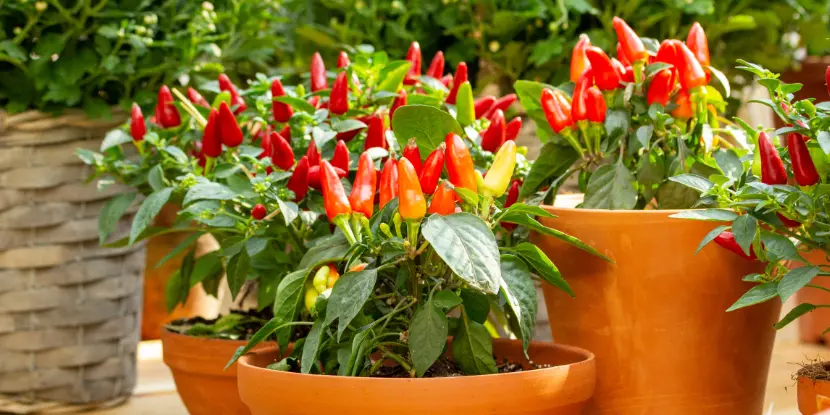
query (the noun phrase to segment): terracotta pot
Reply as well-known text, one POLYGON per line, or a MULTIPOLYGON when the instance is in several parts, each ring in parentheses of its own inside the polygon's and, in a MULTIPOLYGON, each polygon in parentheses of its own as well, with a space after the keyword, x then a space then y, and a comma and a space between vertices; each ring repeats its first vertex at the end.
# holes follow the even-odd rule
POLYGON ((636 415, 653 414, 692 415, 761 414, 775 332, 772 326, 779 316, 781 305, 779 299, 728 313, 724 311, 753 285, 740 280, 746 274, 763 270, 759 263, 745 260, 712 244, 695 255, 698 244, 716 223, 668 218, 677 211, 613 211, 546 207, 559 218, 540 220, 544 224, 577 237, 615 261, 611 264, 558 240, 536 234, 530 237, 555 263, 576 294, 576 299, 548 285, 543 286, 548 315, 563 317, 550 319, 554 341, 585 348, 595 353, 597 361, 597 390, 586 412, 592 414, 636 415))
MULTIPOLYGON (((817 413, 822 410, 830 409, 830 380, 817 380, 806 376, 800 375, 797 380, 797 385, 798 407, 800 411, 803 415, 812 415, 817 413)), ((830 362, 823 362, 818 365, 824 365, 826 370, 830 366, 830 362)))
MULTIPOLYGON (((539 414, 554 415, 579 414, 594 390, 595 375, 594 358, 590 352, 575 347, 533 342, 528 352, 535 363, 555 365, 549 368, 504 374, 420 379, 349 377, 301 374, 269 370, 263 368, 274 361, 277 355, 274 348, 247 355, 240 359, 238 384, 241 397, 254 415, 272 415, 276 414, 309 415, 336 413, 340 415, 387 414, 403 415, 442 414, 539 414)), ((494 339, 494 354, 499 358, 506 357, 515 362, 526 362, 519 341, 494 339)))
MULTIPOLYGON (((199 316, 207 318, 214 318, 218 313, 219 301, 205 293, 200 284, 190 290, 187 301, 174 309, 171 314, 166 311, 165 287, 170 276, 179 269, 184 258, 188 251, 186 250, 168 261, 160 267, 156 268, 157 263, 166 256, 177 246, 191 235, 187 233, 170 233, 150 238, 147 243, 147 253, 145 267, 141 333, 143 340, 158 339, 164 325, 177 319, 199 316)), ((164 206, 162 210, 156 218, 155 225, 165 227, 172 225, 175 219, 179 206, 169 204, 164 206)), ((219 245, 211 235, 205 234, 195 242, 196 252, 196 257, 219 249, 219 245)))
MULTIPOLYGON (((231 415, 251 415, 240 399, 237 389, 237 364, 224 371, 224 367, 238 347, 246 345, 247 341, 233 340, 209 339, 183 335, 165 329, 161 333, 164 363, 171 369, 178 392, 190 415, 212 415, 216 414, 231 415)), ((257 346, 254 350, 273 347, 273 343, 268 342, 257 346)))
MULTIPOLYGON (((797 320, 799 325, 799 336, 803 342, 830 344, 830 333, 823 334, 830 326, 830 309, 824 308, 820 308, 802 316, 797 320)), ((796 295, 799 303, 822 304, 830 304, 830 292, 825 291, 813 288, 805 288, 800 290, 796 295)), ((804 253, 801 255, 812 264, 819 265, 826 265, 828 262, 823 251, 817 250, 804 253)), ((824 278, 816 278, 810 283, 830 289, 830 283, 824 278)), ((799 263, 795 267, 803 266, 803 264, 799 263)))

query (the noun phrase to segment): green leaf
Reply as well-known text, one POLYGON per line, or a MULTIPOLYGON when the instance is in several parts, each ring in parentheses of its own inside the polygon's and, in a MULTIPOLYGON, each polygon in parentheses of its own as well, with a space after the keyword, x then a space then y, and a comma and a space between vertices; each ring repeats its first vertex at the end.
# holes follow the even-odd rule
POLYGON ((335 122, 331 129, 339 133, 352 131, 367 128, 366 124, 356 119, 346 119, 335 122))
POLYGON ((338 262, 343 259, 350 248, 350 244, 342 233, 339 232, 327 237, 310 248, 306 252, 298 265, 298 268, 316 268, 321 264, 333 262, 338 262))
POLYGON ((174 146, 167 146, 163 148, 164 152, 168 154, 175 159, 178 163, 183 164, 188 164, 189 160, 188 156, 179 148, 174 146))
POLYGON ((453 132, 463 136, 463 129, 451 115, 444 111, 430 106, 420 105, 407 105, 396 109, 392 121, 392 127, 401 149, 404 148, 409 138, 415 137, 422 154, 429 154, 443 142, 448 133, 453 132))
POLYGON ((198 258, 193 266, 193 270, 190 275, 190 288, 202 282, 208 277, 213 276, 222 271, 222 263, 217 251, 212 251, 198 258))
POLYGON ((698 191, 681 184, 672 181, 668 181, 661 184, 656 192, 655 197, 658 203, 658 209, 691 209, 700 199, 700 194, 698 191))
POLYGON ((355 272, 349 272, 341 276, 337 281, 334 286, 328 301, 325 321, 327 326, 337 319, 339 319, 338 328, 338 341, 351 322, 360 311, 368 299, 374 291, 377 278, 377 269, 366 269, 366 270, 355 272))
POLYGON ((718 166, 724 174, 726 176, 733 180, 738 180, 743 172, 743 166, 738 156, 730 149, 719 149, 713 153, 715 159, 718 166))
POLYGON ((480 217, 467 213, 457 213, 448 216, 432 215, 428 218, 422 228, 422 233, 435 251, 453 271, 457 275, 465 281, 472 287, 485 292, 494 294, 498 292, 499 282, 501 278, 499 271, 499 255, 497 243, 491 229, 480 217))
POLYGON ((615 140, 625 135, 629 128, 630 120, 630 116, 628 112, 624 110, 612 110, 607 113, 604 125, 608 136, 607 140, 615 140))
MULTIPOLYGON (((294 321, 300 309, 304 292, 304 284, 310 270, 306 269, 300 269, 285 276, 279 284, 273 306, 274 320, 278 321, 280 324, 294 321)), ((293 327, 285 327, 277 331, 276 337, 278 344, 280 350, 286 350, 293 331, 293 327)))
POLYGON ((233 199, 237 194, 230 188, 218 183, 209 182, 207 183, 199 183, 190 188, 184 198, 183 205, 188 205, 193 202, 199 200, 228 200, 233 199))
POLYGON ((449 310, 461 304, 463 300, 457 294, 452 291, 447 290, 443 290, 434 294, 432 298, 432 302, 435 306, 445 310, 449 310))
POLYGON ((755 237, 757 226, 757 220, 753 217, 749 215, 743 215, 734 220, 732 227, 732 231, 739 246, 741 247, 745 254, 749 255, 752 243, 755 237))
POLYGON ((308 335, 305 339, 301 361, 301 373, 308 374, 317 362, 317 358, 324 333, 328 325, 321 320, 318 320, 314 322, 308 335))
POLYGON ((261 252, 266 249, 269 239, 265 237, 252 237, 246 241, 246 250, 248 251, 248 255, 251 257, 255 256, 261 252))
POLYGON ((120 220, 136 198, 137 193, 128 193, 120 194, 109 200, 105 206, 101 209, 98 220, 99 239, 99 243, 103 243, 115 230, 120 220))
POLYGON ((722 209, 696 209, 692 210, 686 210, 670 215, 671 218, 687 219, 707 221, 728 222, 732 221, 738 217, 736 213, 730 210, 722 209))
POLYGON ((731 91, 730 84, 727 77, 719 70, 711 66, 705 67, 716 77, 723 87, 725 92, 724 97, 727 98, 731 96, 731 91))
POLYGON ((830 155, 830 132, 824 131, 819 131, 817 135, 817 140, 820 146, 824 153, 830 155))
POLYGON ((812 311, 819 307, 812 304, 806 303, 802 303, 793 308, 789 313, 773 326, 776 330, 780 330, 796 319, 807 313, 812 311))
POLYGON ((487 295, 478 291, 467 289, 462 289, 460 292, 465 311, 471 320, 481 324, 484 324, 487 320, 490 310, 490 302, 487 295))
POLYGON ((536 192, 539 188, 550 180, 562 175, 571 167, 578 158, 578 154, 574 149, 569 146, 562 146, 549 142, 542 146, 539 156, 532 165, 530 170, 520 190, 519 200, 523 200, 536 192))
POLYGON ((516 253, 531 266, 538 276, 548 283, 561 289, 572 297, 575 297, 573 290, 564 279, 556 266, 536 245, 527 242, 523 242, 512 248, 516 253))
POLYGON ((773 260, 780 260, 803 261, 792 241, 788 238, 779 234, 767 231, 761 231, 761 241, 767 254, 771 256, 773 260))
POLYGON ((811 282, 811 280, 819 274, 820 270, 818 266, 805 266, 793 269, 783 276, 778 285, 778 293, 781 298, 782 302, 784 302, 802 288, 811 282))
POLYGON ((453 187, 455 192, 461 199, 465 203, 469 204, 476 207, 479 203, 479 197, 478 193, 462 187, 453 187))
POLYGON ((526 357, 528 347, 534 333, 538 308, 536 292, 530 272, 524 262, 516 256, 510 255, 502 255, 500 264, 502 277, 501 289, 519 325, 519 335, 521 339, 526 357))
POLYGON ((706 192, 713 187, 713 183, 706 179, 697 175, 691 174, 681 174, 673 177, 669 177, 669 180, 683 185, 698 191, 701 192, 706 192))
POLYGON ((165 302, 166 312, 171 313, 177 305, 186 301, 188 290, 189 288, 187 283, 182 276, 178 269, 168 278, 165 284, 165 302))
POLYGON ((526 214, 507 214, 502 217, 502 222, 512 223, 525 226, 539 233, 557 238, 593 255, 597 256, 609 262, 613 262, 606 256, 600 253, 590 246, 586 244, 577 238, 555 229, 549 228, 526 214))
POLYGON ((417 376, 421 377, 441 355, 447 342, 448 330, 448 321, 446 315, 442 312, 430 301, 424 307, 420 307, 415 313, 410 326, 408 344, 417 376))
POLYGON ((169 199, 174 189, 172 188, 165 188, 150 195, 145 199, 139 208, 133 220, 130 235, 129 244, 133 244, 136 240, 153 220, 169 199))
POLYGON ((160 260, 155 264, 155 268, 158 268, 173 258, 178 255, 195 242, 204 232, 194 232, 170 251, 160 260))
POLYGON ((293 97, 285 95, 281 96, 272 98, 275 101, 283 103, 290 105, 293 109, 310 114, 314 114, 316 112, 316 108, 310 103, 303 99, 293 97))
POLYGON ((165 183, 164 172, 160 163, 151 168, 148 174, 148 183, 154 191, 158 191, 163 189, 166 187, 165 183))
POLYGON ((621 163, 617 163, 612 165, 604 165, 597 169, 591 176, 588 183, 583 204, 583 208, 602 209, 622 209, 627 210, 632 209, 636 206, 638 193, 636 187, 634 177, 626 167, 621 163))
POLYGON ((100 148, 100 152, 105 152, 109 149, 132 141, 132 137, 126 132, 119 128, 110 131, 105 135, 104 139, 101 144, 100 148))
POLYGON ((719 226, 714 229, 707 234, 700 243, 695 253, 696 256, 700 251, 701 249, 707 245, 717 237, 721 233, 729 227, 724 225, 723 226, 719 226))
POLYGON ((635 132, 635 136, 640 145, 644 148, 648 148, 654 129, 654 125, 648 124, 650 125, 644 125, 639 127, 635 132))
POLYGON ((248 272, 250 268, 250 258, 247 253, 247 251, 243 249, 229 259, 227 269, 227 280, 232 297, 235 300, 247 278, 248 272))
POLYGON ((557 216, 551 213, 547 210, 539 206, 529 205, 522 203, 515 203, 500 214, 503 216, 507 215, 511 215, 526 214, 535 217, 556 218, 557 216))
POLYGON ((764 284, 756 285, 749 290, 731 306, 726 311, 732 311, 767 301, 777 296, 778 294, 777 282, 769 282, 764 284))
POLYGON ((381 69, 377 89, 380 91, 396 92, 401 86, 411 66, 411 62, 404 60, 396 60, 388 63, 381 69))
POLYGON ((238 348, 224 368, 226 370, 238 360, 243 355, 248 352, 264 340, 271 336, 275 331, 284 326, 284 324, 275 318, 273 318, 264 325, 248 340, 247 344, 238 348))
POLYGON ((497 373, 497 369, 492 354, 492 341, 488 332, 484 326, 469 319, 466 313, 463 311, 460 323, 452 342, 452 352, 454 359, 461 369, 468 375, 489 374, 497 373))

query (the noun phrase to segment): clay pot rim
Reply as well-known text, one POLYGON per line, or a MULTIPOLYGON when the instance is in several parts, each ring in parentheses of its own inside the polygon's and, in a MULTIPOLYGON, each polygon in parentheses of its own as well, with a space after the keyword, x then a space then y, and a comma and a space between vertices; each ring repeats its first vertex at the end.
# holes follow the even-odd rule
MULTIPOLYGON (((392 382, 409 384, 415 382, 423 385, 444 382, 454 382, 487 379, 498 376, 502 379, 515 379, 519 377, 548 372, 567 370, 577 367, 594 365, 595 357, 593 353, 587 350, 574 346, 557 344, 552 342, 532 341, 529 348, 549 348, 579 356, 581 359, 576 362, 531 370, 525 370, 518 372, 477 375, 471 375, 448 377, 422 378, 394 378, 372 377, 358 377, 331 375, 309 374, 275 371, 251 364, 250 360, 257 355, 273 353, 276 346, 249 353, 241 357, 237 362, 241 369, 249 370, 261 375, 273 375, 302 378, 310 377, 324 379, 329 381, 336 380, 347 382, 359 382, 364 384, 392 382)), ((522 340, 502 339, 493 338, 493 343, 521 343, 522 340)))
POLYGON ((239 340, 210 337, 201 336, 189 335, 172 330, 165 324, 162 329, 160 338, 166 337, 172 339, 176 339, 176 341, 182 341, 179 339, 189 339, 201 342, 234 342, 243 344, 247 344, 248 340, 239 340))
POLYGON ((540 205, 540 207, 546 210, 551 211, 576 212, 583 212, 587 214, 593 214, 597 215, 604 214, 611 214, 616 216, 625 215, 639 215, 666 216, 687 211, 699 211, 706 210, 705 208, 683 209, 665 209, 633 210, 635 209, 627 210, 595 209, 564 207, 546 204, 540 205))

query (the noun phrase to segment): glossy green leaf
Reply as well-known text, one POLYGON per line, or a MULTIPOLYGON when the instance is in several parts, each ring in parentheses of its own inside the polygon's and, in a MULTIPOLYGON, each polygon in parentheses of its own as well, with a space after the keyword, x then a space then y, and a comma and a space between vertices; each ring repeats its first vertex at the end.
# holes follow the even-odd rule
POLYGON ((172 188, 165 188, 150 195, 144 200, 134 217, 130 233, 129 244, 134 243, 142 233, 152 222, 169 199, 174 189, 172 188))
POLYGON ((409 331, 408 343, 417 376, 421 377, 441 355, 447 342, 448 328, 448 323, 446 315, 442 312, 431 302, 429 302, 415 312, 409 331))
POLYGON ((452 344, 452 352, 454 359, 458 364, 464 373, 469 375, 486 374, 492 374, 497 372, 496 365, 492 355, 492 341, 490 335, 484 326, 474 321, 470 320, 464 311, 460 320, 459 326, 453 339, 452 344))
POLYGON ((448 133, 452 132, 463 136, 463 128, 450 114, 444 111, 430 106, 420 105, 407 105, 399 108, 395 111, 392 121, 392 128, 399 144, 400 148, 404 148, 409 138, 415 138, 420 150, 421 154, 429 154, 443 142, 448 133))
POLYGON ((538 308, 536 292, 531 275, 525 263, 517 257, 512 255, 502 255, 500 264, 502 277, 501 289, 514 316, 518 322, 520 332, 514 333, 520 336, 526 356, 527 351, 535 329, 538 308))

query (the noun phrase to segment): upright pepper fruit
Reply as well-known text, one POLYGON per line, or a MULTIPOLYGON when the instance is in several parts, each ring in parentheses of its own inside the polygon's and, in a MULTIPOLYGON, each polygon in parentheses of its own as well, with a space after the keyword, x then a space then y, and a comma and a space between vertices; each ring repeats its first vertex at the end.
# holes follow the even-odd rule
MULTIPOLYGON (((287 122, 293 116, 293 110, 290 105, 274 100, 272 103, 272 109, 274 120, 278 122, 287 122)), ((272 81, 271 88, 272 98, 282 97, 286 95, 282 83, 277 77, 272 81)))
POLYGON ((515 141, 522 127, 522 121, 521 117, 517 116, 512 119, 507 123, 506 127, 506 131, 505 140, 515 141))
POLYGON ((389 114, 390 120, 392 119, 395 111, 399 108, 403 106, 407 105, 407 93, 405 89, 401 89, 396 97, 393 102, 392 106, 390 107, 389 114))
POLYGON ((465 62, 460 62, 457 66, 455 74, 453 78, 453 82, 452 87, 445 101, 450 104, 456 104, 456 99, 460 85, 468 81, 468 70, 467 66, 465 62))
POLYGON ((487 130, 482 133, 481 147, 485 150, 491 152, 496 152, 501 147, 505 140, 506 132, 505 118, 501 110, 496 110, 496 111, 487 130))
POLYGON ((438 187, 430 202, 429 206, 428 213, 433 214, 437 214, 443 216, 449 215, 455 213, 455 193, 451 186, 446 182, 442 182, 438 187))
POLYGON ((426 75, 436 79, 440 79, 442 77, 444 69, 445 61, 444 55, 442 51, 438 51, 434 56, 428 69, 427 70, 426 75))
POLYGON ((483 116, 486 118, 491 119, 496 110, 500 110, 504 112, 517 100, 517 95, 513 93, 504 96, 494 101, 493 105, 491 107, 483 116))
POLYGON ((289 171, 294 164, 294 155, 292 147, 284 137, 276 132, 271 132, 270 137, 270 141, 273 148, 271 158, 274 165, 285 171, 289 171))
POLYGON ((316 92, 328 88, 325 65, 319 52, 315 52, 312 58, 310 71, 311 81, 311 92, 316 92))
POLYGON ((409 160, 415 169, 416 173, 420 174, 422 170, 422 162, 419 148, 417 142, 417 141, 414 137, 409 139, 406 145, 403 150, 403 157, 409 160))
POLYGON ((237 89, 230 79, 225 73, 219 75, 218 80, 220 90, 229 92, 231 95, 231 105, 235 106, 234 114, 237 115, 245 110, 247 106, 243 98, 239 94, 237 89))
POLYGON ((584 121, 588 119, 589 105, 587 97, 588 96, 587 91, 591 86, 591 78, 593 70, 585 73, 577 82, 574 89, 572 100, 572 118, 574 122, 584 121))
POLYGON ((451 183, 457 187, 465 188, 475 193, 479 192, 476 177, 476 173, 471 155, 468 150, 461 137, 454 133, 450 133, 445 137, 446 151, 446 163, 449 176, 451 183))
POLYGON ((295 194, 294 202, 298 202, 304 198, 308 190, 308 185, 309 165, 307 156, 303 156, 299 161, 287 183, 286 187, 295 194))
POLYGON ((694 88, 706 85, 706 74, 703 70, 698 60, 685 44, 681 42, 677 42, 675 47, 676 57, 676 62, 678 69, 680 83, 684 90, 691 92, 694 88))
POLYGON ((611 58, 612 64, 617 74, 621 81, 631 83, 635 82, 633 70, 631 66, 626 67, 620 61, 615 58, 611 58))
POLYGON ((266 134, 262 136, 260 142, 260 146, 263 151, 258 158, 263 159, 267 157, 271 158, 273 154, 273 146, 270 134, 266 134))
POLYGON ((623 19, 615 16, 612 22, 618 37, 621 48, 628 61, 633 63, 639 61, 648 59, 648 54, 643 43, 639 37, 623 19))
MULTIPOLYGON (((547 88, 542 91, 540 100, 543 111, 547 120, 551 127, 557 134, 561 134, 565 130, 573 126, 572 111, 570 104, 566 105, 562 105, 562 101, 558 100, 554 95, 554 92, 547 88)), ((563 103, 567 104, 566 99, 563 103)))
POLYGON ((218 121, 218 110, 214 108, 211 108, 206 125, 204 130, 202 142, 202 151, 205 156, 212 158, 216 158, 220 156, 222 152, 222 144, 217 125, 218 121))
POLYGON ((460 85, 456 97, 456 118, 461 126, 470 126, 475 120, 475 110, 471 85, 468 81, 460 85))
POLYGON ((430 153, 425 162, 422 170, 419 176, 419 182, 424 193, 429 194, 433 194, 440 178, 444 165, 446 143, 442 143, 431 153, 430 153))
POLYGON ((828 92, 829 95, 830 93, 830 67, 829 65, 825 73, 825 79, 828 92))
POLYGON ((506 141, 496 155, 492 164, 486 175, 483 179, 483 185, 481 191, 484 196, 497 198, 502 196, 507 189, 511 179, 516 163, 516 154, 517 150, 516 145, 513 141, 506 141))
POLYGON ((309 169, 320 164, 321 157, 319 151, 313 138, 312 138, 307 149, 306 155, 309 161, 309 169))
POLYGON ((374 200, 377 187, 377 176, 372 159, 367 151, 361 154, 355 179, 349 199, 353 212, 362 214, 367 218, 371 218, 374 211, 374 200))
POLYGON ((600 90, 597 87, 593 86, 586 91, 587 117, 588 120, 593 123, 604 123, 607 111, 607 107, 603 96, 600 90))
POLYGON ((761 132, 758 139, 758 150, 760 154, 761 168, 761 177, 763 183, 771 185, 787 184, 787 172, 783 162, 777 150, 772 143, 770 138, 766 132, 761 132))
POLYGON ((625 66, 631 66, 631 62, 629 61, 622 48, 621 42, 617 42, 616 47, 616 57, 620 62, 622 64, 625 66))
POLYGON ((487 96, 480 98, 474 102, 475 114, 475 118, 478 119, 485 115, 493 105, 496 100, 494 96, 487 96))
POLYGON ((195 105, 201 106, 206 108, 210 108, 210 105, 200 93, 195 89, 191 87, 187 87, 187 94, 188 100, 192 102, 195 105))
POLYGON ((602 49, 595 47, 588 47, 585 52, 587 57, 591 64, 591 73, 596 84, 601 90, 613 90, 619 87, 621 79, 614 68, 612 61, 602 49))
MULTIPOLYGON (((518 201, 518 197, 520 192, 520 187, 522 183, 520 179, 514 179, 511 183, 509 188, 507 194, 504 205, 504 208, 507 209, 518 201)), ((518 225, 511 223, 500 223, 503 227, 509 230, 515 229, 518 225)))
POLYGON ((339 176, 334 167, 327 160, 322 160, 319 165, 320 171, 320 177, 324 199, 324 203, 327 216, 330 222, 335 223, 342 220, 344 216, 348 219, 352 212, 350 204, 339 176))
POLYGON ((675 68, 670 68, 674 71, 678 70, 677 56, 676 45, 676 41, 670 40, 664 40, 661 44, 658 50, 657 54, 655 58, 655 62, 659 62, 671 64, 675 68))
POLYGON ((787 145, 789 152, 793 169, 794 176, 797 183, 801 186, 812 186, 819 182, 820 178, 814 163, 812 159, 806 144, 800 134, 796 133, 788 133, 787 145))
POLYGON ((349 90, 347 74, 345 71, 341 71, 337 76, 330 92, 329 105, 329 111, 336 115, 340 115, 345 114, 348 110, 348 88, 349 90))
POLYGON ((422 219, 426 213, 426 201, 418 180, 418 175, 409 160, 405 158, 401 158, 398 162, 398 172, 399 176, 398 180, 399 212, 402 218, 407 221, 418 221, 422 219))
POLYGON ((398 184, 399 178, 398 165, 393 157, 389 157, 384 164, 381 174, 380 185, 380 203, 379 205, 381 209, 390 201, 398 196, 398 184))
POLYGON ((238 147, 243 141, 243 134, 234 115, 225 101, 220 104, 217 118, 218 132, 224 145, 233 148, 238 147))
POLYGON ((290 126, 286 124, 280 131, 279 134, 285 139, 289 142, 291 141, 291 131, 290 126))
POLYGON ((406 60, 410 62, 411 64, 409 71, 404 80, 404 84, 409 85, 414 85, 421 74, 422 56, 420 46, 417 41, 413 41, 411 44, 407 54, 406 60))
POLYGON ((668 103, 671 95, 674 89, 675 81, 674 73, 670 68, 666 68, 659 71, 652 79, 647 92, 647 103, 650 105, 657 103, 665 107, 668 103))
POLYGON ((338 140, 331 160, 331 165, 347 172, 349 171, 350 158, 350 154, 348 149, 344 141, 338 140))
POLYGON ((337 64, 337 68, 340 69, 345 68, 350 65, 350 60, 347 53, 344 51, 340 51, 338 57, 337 64))
MULTIPOLYGON (((316 166, 310 166, 308 174, 308 185, 313 188, 321 191, 323 186, 322 181, 322 171, 319 164, 316 166)), ((343 178, 347 176, 347 172, 339 168, 332 166, 336 174, 339 178, 343 178)))
POLYGON ((707 37, 701 25, 696 21, 691 27, 686 40, 686 44, 702 66, 710 66, 710 57, 707 37))
POLYGON ((746 259, 751 260, 756 260, 756 255, 753 248, 750 246, 750 253, 751 254, 747 255, 736 241, 733 233, 728 231, 724 231, 715 237, 714 241, 720 246, 746 259))
POLYGON ((251 214, 252 218, 256 220, 261 220, 267 216, 267 212, 266 207, 262 204, 256 204, 252 209, 251 214))
POLYGON ((143 114, 140 108, 137 103, 133 103, 131 110, 131 114, 130 131, 133 141, 138 142, 143 141, 144 137, 146 133, 146 126, 143 114))
POLYGON ((592 68, 585 53, 586 49, 592 46, 589 38, 586 34, 581 34, 572 52, 570 66, 570 80, 575 83, 584 72, 592 68))
POLYGON ((157 105, 155 109, 155 116, 156 122, 164 128, 170 128, 179 126, 181 123, 181 118, 177 109, 173 103, 174 101, 172 94, 167 86, 164 85, 159 89, 157 105))
POLYGON ((446 87, 449 89, 453 81, 453 76, 452 74, 448 74, 440 78, 441 83, 446 87))
POLYGON ((374 147, 379 147, 384 149, 388 149, 388 144, 385 135, 386 129, 384 125, 384 122, 380 115, 376 114, 370 118, 368 125, 367 136, 364 145, 364 151, 374 147))

